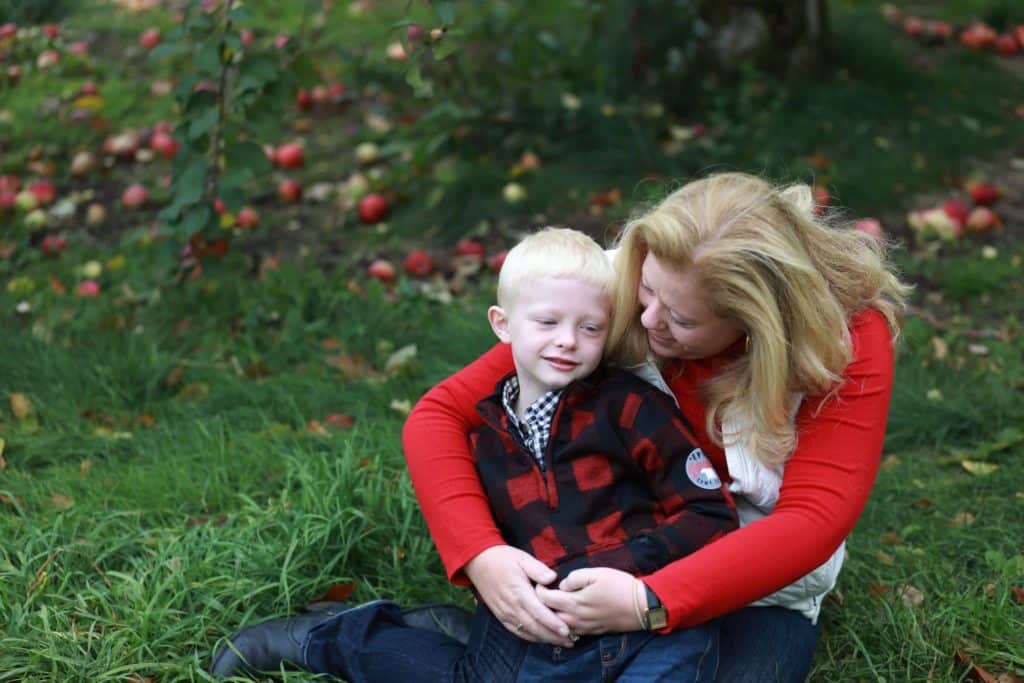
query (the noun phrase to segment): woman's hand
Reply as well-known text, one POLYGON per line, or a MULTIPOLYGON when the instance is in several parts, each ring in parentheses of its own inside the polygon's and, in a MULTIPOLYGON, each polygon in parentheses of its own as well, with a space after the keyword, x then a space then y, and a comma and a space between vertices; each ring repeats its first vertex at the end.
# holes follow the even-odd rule
POLYGON ((557 590, 538 585, 535 590, 540 601, 549 608, 577 634, 595 634, 636 631, 641 628, 634 602, 634 591, 639 591, 641 609, 646 608, 646 595, 640 580, 623 571, 607 568, 587 568, 573 571, 559 585, 557 590))
POLYGON ((528 641, 571 647, 573 642, 569 639, 569 627, 539 600, 534 590, 534 583, 539 586, 551 583, 558 577, 555 572, 528 553, 508 545, 491 547, 481 552, 466 564, 464 571, 491 612, 514 634, 528 641))

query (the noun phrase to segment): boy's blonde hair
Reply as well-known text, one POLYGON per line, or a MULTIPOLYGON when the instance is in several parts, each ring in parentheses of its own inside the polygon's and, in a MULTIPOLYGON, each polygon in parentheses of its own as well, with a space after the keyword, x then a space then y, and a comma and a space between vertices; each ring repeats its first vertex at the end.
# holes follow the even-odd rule
POLYGON ((498 305, 504 308, 512 308, 519 293, 530 284, 542 279, 575 279, 598 286, 611 296, 614 287, 615 273, 611 261, 600 245, 585 233, 567 228, 547 227, 526 237, 508 252, 500 272, 497 291, 498 305))
POLYGON ((789 411, 792 392, 818 396, 834 391, 853 355, 848 323, 853 312, 874 307, 887 319, 893 338, 897 336, 909 288, 896 279, 885 257, 885 244, 853 228, 831 228, 825 219, 815 216, 811 190, 805 184, 779 188, 759 178, 741 173, 718 174, 683 186, 646 213, 629 221, 620 239, 615 268, 619 275, 612 305, 623 313, 612 322, 608 355, 634 363, 649 355, 648 338, 639 320, 638 288, 642 263, 648 253, 675 269, 694 268, 715 315, 737 321, 747 331, 749 351, 704 387, 708 434, 722 446, 721 421, 727 417, 750 427, 739 438, 760 459, 771 464, 784 461, 796 447, 796 431, 789 411))

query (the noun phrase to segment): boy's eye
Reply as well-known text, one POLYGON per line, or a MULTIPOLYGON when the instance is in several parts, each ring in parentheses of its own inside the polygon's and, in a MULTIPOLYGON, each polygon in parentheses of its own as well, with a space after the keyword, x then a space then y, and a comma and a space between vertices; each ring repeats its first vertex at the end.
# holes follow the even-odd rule
POLYGON ((646 293, 652 293, 653 290, 645 283, 641 280, 640 286, 641 290, 645 292, 646 293))

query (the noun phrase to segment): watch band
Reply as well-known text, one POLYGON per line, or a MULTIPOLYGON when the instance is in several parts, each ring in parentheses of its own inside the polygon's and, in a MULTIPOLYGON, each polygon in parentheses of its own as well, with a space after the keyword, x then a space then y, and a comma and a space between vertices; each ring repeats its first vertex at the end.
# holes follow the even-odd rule
POLYGON ((644 629, 650 631, 664 629, 667 625, 667 611, 651 588, 644 583, 647 602, 647 608, 642 611, 642 622, 644 629))

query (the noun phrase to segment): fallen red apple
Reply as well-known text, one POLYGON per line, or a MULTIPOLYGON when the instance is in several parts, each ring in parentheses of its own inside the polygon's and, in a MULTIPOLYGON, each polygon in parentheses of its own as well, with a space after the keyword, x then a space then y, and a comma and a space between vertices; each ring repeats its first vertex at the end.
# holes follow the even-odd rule
POLYGON ((5 190, 0 190, 0 211, 7 211, 14 207, 16 202, 17 194, 13 192, 5 190))
POLYGON ((17 193, 21 188, 21 182, 19 177, 11 174, 7 174, 3 175, 0 175, 0 191, 17 193))
POLYGON ((978 206, 973 209, 968 216, 965 225, 966 229, 971 232, 983 232, 1002 225, 1001 220, 992 210, 985 206, 978 206))
POLYGON ((161 43, 162 38, 160 30, 154 26, 143 31, 139 38, 139 42, 141 46, 148 50, 151 50, 161 43))
POLYGON ((421 277, 428 275, 432 272, 434 264, 432 258, 426 251, 420 250, 416 250, 409 253, 406 257, 403 263, 403 268, 406 273, 412 276, 421 277))
POLYGON ((313 102, 313 98, 310 92, 305 89, 300 89, 296 95, 296 105, 300 110, 305 111, 309 109, 313 102))
POLYGON ((29 185, 27 189, 35 198, 40 206, 46 206, 52 203, 56 196, 56 190, 52 183, 46 180, 39 180, 29 185))
POLYGON ((125 207, 131 209, 135 209, 143 206, 149 201, 149 192, 145 187, 139 184, 133 184, 124 190, 122 197, 122 202, 125 207))
POLYGON ((97 297, 100 292, 100 286, 95 280, 84 280, 77 285, 76 292, 77 296, 82 297, 97 297))
POLYGON ((56 39, 60 34, 60 30, 58 26, 54 24, 45 24, 41 30, 44 36, 51 40, 56 39))
POLYGON ((47 235, 40 241, 40 248, 43 253, 49 255, 54 255, 66 249, 67 245, 66 241, 64 238, 57 235, 47 235))
POLYGON ((47 68, 57 64, 60 62, 60 54, 55 50, 45 50, 37 56, 36 63, 37 67, 41 69, 47 68))
POLYGON ((298 168, 304 166, 304 150, 301 144, 295 143, 288 143, 278 147, 275 153, 274 160, 277 165, 283 168, 298 168))
POLYGON ((83 57, 88 54, 89 48, 89 44, 85 41, 74 41, 68 47, 68 51, 72 54, 81 57, 83 57))
POLYGON ((91 226, 96 226, 104 222, 106 218, 106 211, 103 205, 98 203, 93 203, 87 208, 86 219, 87 224, 91 226))
POLYGON ((288 203, 296 203, 301 199, 303 190, 302 185, 297 181, 293 179, 284 179, 279 183, 278 190, 278 194, 279 198, 288 203))
POLYGON ((953 29, 951 24, 947 22, 934 20, 926 23, 925 32, 932 37, 943 40, 947 40, 951 38, 953 34, 953 29))
POLYGON ((504 262, 508 254, 508 250, 503 250, 494 254, 487 259, 487 264, 494 273, 500 273, 504 262))
POLYGON ((822 215, 830 204, 831 200, 831 196, 829 191, 826 187, 820 186, 816 186, 813 188, 814 210, 815 215, 822 215))
POLYGON ((80 177, 89 173, 95 166, 95 157, 89 150, 83 150, 76 153, 72 159, 70 166, 70 171, 73 176, 80 177))
POLYGON ((394 282, 396 275, 395 267, 388 261, 383 259, 379 259, 372 262, 367 269, 367 273, 369 277, 376 279, 384 283, 389 283, 394 282))
POLYGON ((390 208, 386 199, 381 194, 371 193, 362 198, 358 205, 358 214, 361 221, 365 224, 375 224, 384 221, 388 216, 390 208))
POLYGON ((323 85, 317 85, 312 89, 311 94, 312 102, 319 104, 327 103, 329 97, 328 88, 323 85))
POLYGON ((1013 34, 1017 41, 1018 45, 1024 46, 1024 24, 1016 26, 1014 30, 1013 34))
POLYGON ((134 130, 128 130, 118 134, 107 138, 102 145, 102 149, 105 154, 122 157, 134 157, 139 147, 140 141, 138 132, 134 130))
POLYGON ((995 185, 989 182, 982 181, 980 182, 971 182, 967 184, 967 188, 974 203, 980 206, 987 206, 992 204, 1000 198, 1001 194, 1001 190, 995 185))
POLYGON ((98 94, 98 87, 95 82, 90 81, 83 83, 79 90, 79 94, 85 96, 94 96, 98 94))
POLYGON ((946 215, 962 224, 967 218, 970 208, 966 203, 955 199, 949 199, 943 203, 942 208, 946 215))
POLYGON ((973 50, 983 50, 992 46, 995 42, 997 34, 992 28, 985 24, 979 22, 968 27, 960 34, 960 43, 973 50))
POLYGON ((155 131, 150 139, 150 148, 169 159, 175 156, 180 146, 177 140, 170 133, 159 131, 155 131))
POLYGON ((1020 46, 1014 36, 1009 34, 1000 35, 995 39, 994 46, 996 52, 1003 56, 1012 56, 1016 54, 1020 51, 1020 46))
POLYGON ((344 84, 340 83, 333 83, 328 86, 328 97, 333 101, 339 101, 346 92, 346 88, 344 84))
POLYGON ((457 256, 476 256, 483 257, 486 251, 484 245, 480 242, 473 239, 466 238, 458 240, 454 248, 454 254, 457 256))
POLYGON ((17 32, 17 26, 12 22, 8 22, 0 26, 0 39, 6 39, 11 38, 15 36, 17 32))
POLYGON ((250 229, 258 226, 260 218, 258 213, 250 207, 246 206, 239 211, 236 217, 236 223, 239 228, 250 229))
POLYGON ((867 234, 868 234, 877 239, 882 239, 884 234, 881 223, 877 219, 871 218, 864 218, 855 222, 854 227, 858 230, 867 234))
POLYGON ((924 22, 920 18, 911 16, 913 17, 907 17, 903 22, 903 30, 908 36, 915 37, 919 37, 924 32, 925 26, 924 22))

